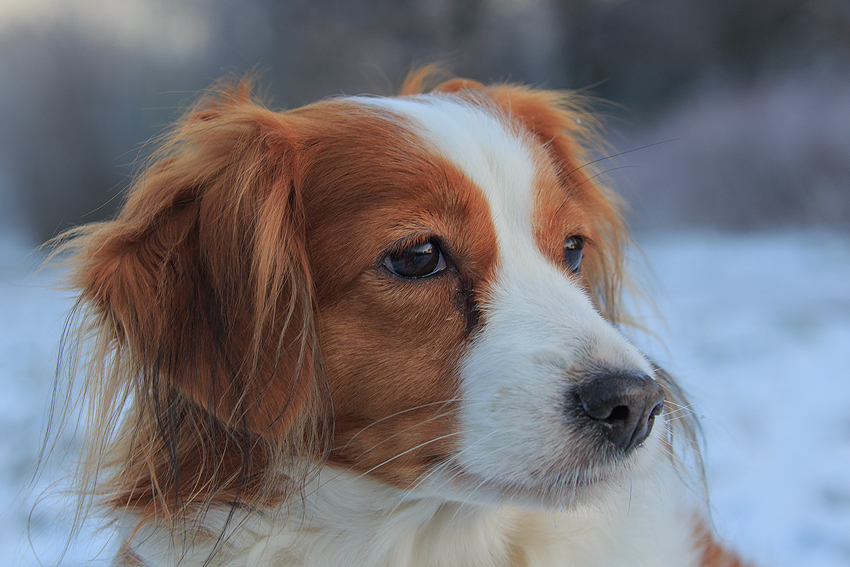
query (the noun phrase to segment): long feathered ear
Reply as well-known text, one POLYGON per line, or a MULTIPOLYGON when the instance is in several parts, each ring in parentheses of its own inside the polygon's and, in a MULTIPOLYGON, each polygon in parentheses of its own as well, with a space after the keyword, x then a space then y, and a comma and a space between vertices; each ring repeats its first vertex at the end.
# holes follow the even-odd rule
POLYGON ((262 436, 273 436, 287 430, 311 399, 318 356, 312 314, 311 282, 303 234, 302 207, 296 160, 292 151, 294 131, 283 114, 271 112, 251 99, 246 85, 226 89, 202 102, 182 120, 129 191, 126 203, 116 220, 78 229, 72 241, 77 252, 75 282, 97 317, 97 324, 106 329, 142 391, 154 390, 154 400, 168 400, 177 394, 204 408, 228 426, 262 436))

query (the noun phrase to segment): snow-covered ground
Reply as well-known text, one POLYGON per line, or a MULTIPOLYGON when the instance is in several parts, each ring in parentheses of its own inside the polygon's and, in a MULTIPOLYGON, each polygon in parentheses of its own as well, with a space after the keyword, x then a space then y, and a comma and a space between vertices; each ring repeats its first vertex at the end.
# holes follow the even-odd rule
MULTIPOLYGON (((834 567, 850 565, 850 236, 809 232, 764 235, 665 234, 640 242, 652 271, 646 275, 663 321, 651 317, 646 321, 662 340, 643 343, 660 362, 683 381, 706 432, 708 471, 717 528, 726 540, 760 565, 776 567, 834 567)), ((51 387, 57 345, 70 297, 49 287, 55 272, 32 273, 38 257, 25 258, 20 245, 0 239, 0 524, 0 560, 5 565, 35 565, 25 531, 31 501, 23 502, 30 472, 38 453, 45 405, 51 387)), ((31 522, 35 545, 45 565, 54 564, 59 551, 49 543, 51 533, 68 530, 61 501, 39 505, 31 522)), ((68 554, 64 565, 82 564, 86 549, 68 554)), ((48 478, 36 485, 35 495, 47 487, 48 478)))

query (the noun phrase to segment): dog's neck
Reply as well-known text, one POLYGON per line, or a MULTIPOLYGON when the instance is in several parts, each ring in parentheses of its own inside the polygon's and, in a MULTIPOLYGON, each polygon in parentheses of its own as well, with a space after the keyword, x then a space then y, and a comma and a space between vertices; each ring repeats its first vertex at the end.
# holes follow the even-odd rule
POLYGON ((133 536, 128 565, 176 565, 203 565, 216 547, 219 552, 212 564, 248 566, 368 566, 419 567, 445 565, 492 567, 555 565, 578 567, 625 565, 643 565, 652 557, 652 567, 698 565, 698 551, 694 549, 693 522, 672 504, 683 500, 670 492, 668 479, 631 480, 619 484, 605 499, 576 506, 564 511, 540 511, 508 506, 484 506, 416 496, 370 479, 326 468, 307 487, 302 498, 286 509, 249 514, 221 506, 206 511, 201 521, 207 534, 218 534, 227 523, 226 543, 215 537, 194 536, 187 547, 175 553, 173 535, 168 530, 144 529, 133 536))

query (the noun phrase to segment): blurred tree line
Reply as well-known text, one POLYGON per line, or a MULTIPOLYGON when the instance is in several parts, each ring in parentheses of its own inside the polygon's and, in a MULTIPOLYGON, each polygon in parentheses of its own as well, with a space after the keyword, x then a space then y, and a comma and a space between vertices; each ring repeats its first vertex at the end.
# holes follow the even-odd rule
POLYGON ((0 198, 7 208, 5 222, 21 224, 40 241, 69 226, 112 215, 138 159, 196 95, 221 76, 259 69, 264 91, 272 94, 272 106, 290 108, 330 95, 370 92, 389 95, 412 64, 441 61, 454 73, 484 81, 511 80, 558 88, 584 88, 616 104, 604 107, 607 113, 623 114, 631 125, 652 124, 676 101, 715 80, 745 85, 813 65, 826 58, 839 68, 850 66, 850 2, 839 0, 186 0, 125 0, 122 5, 144 5, 146 16, 134 23, 132 14, 98 19, 97 3, 75 0, 77 8, 58 10, 56 18, 6 21, 0 28, 0 198))

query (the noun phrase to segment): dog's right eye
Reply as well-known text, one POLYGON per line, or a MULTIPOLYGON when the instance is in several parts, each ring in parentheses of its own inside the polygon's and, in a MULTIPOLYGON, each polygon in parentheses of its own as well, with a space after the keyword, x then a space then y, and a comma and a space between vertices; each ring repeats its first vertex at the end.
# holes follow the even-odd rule
POLYGON ((397 276, 404 278, 421 278, 436 274, 446 269, 446 263, 440 248, 432 238, 431 240, 418 244, 387 254, 382 263, 384 267, 397 276))

